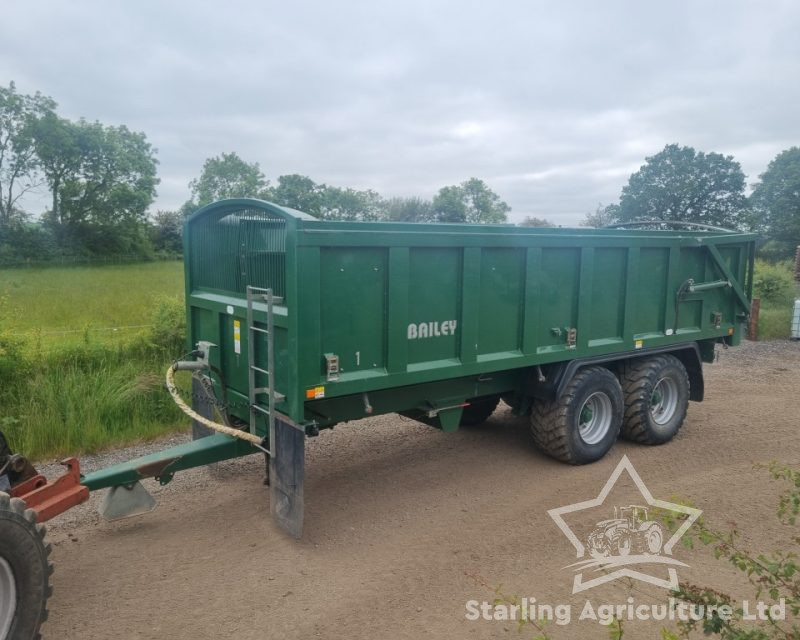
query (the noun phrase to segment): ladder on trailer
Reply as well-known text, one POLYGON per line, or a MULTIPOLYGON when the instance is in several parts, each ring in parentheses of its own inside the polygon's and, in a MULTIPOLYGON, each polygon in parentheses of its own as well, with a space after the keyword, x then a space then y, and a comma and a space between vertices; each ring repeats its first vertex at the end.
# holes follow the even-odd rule
POLYGON ((250 432, 255 434, 258 414, 267 416, 269 451, 270 458, 274 456, 275 430, 275 405, 285 399, 285 395, 275 391, 274 324, 274 305, 282 302, 284 298, 274 295, 271 287, 266 289, 247 285, 246 289, 247 299, 248 363, 248 382, 250 417, 250 432), (256 365, 255 357, 256 353, 256 337, 258 333, 266 335, 267 351, 267 368, 265 369, 256 365), (266 302, 267 328, 256 327, 254 319, 254 302, 266 302), (266 376, 266 386, 256 386, 256 377, 258 373, 266 376), (262 395, 267 395, 267 408, 263 407, 259 400, 262 395))

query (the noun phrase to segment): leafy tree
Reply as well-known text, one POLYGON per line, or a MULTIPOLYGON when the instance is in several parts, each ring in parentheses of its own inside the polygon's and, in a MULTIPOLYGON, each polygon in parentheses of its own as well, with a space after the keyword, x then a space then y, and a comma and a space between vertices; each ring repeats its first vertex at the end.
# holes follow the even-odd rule
POLYGON ((559 226, 547 219, 530 216, 526 216, 522 221, 518 223, 518 226, 529 227, 539 227, 543 228, 554 227, 559 226))
POLYGON ((65 119, 61 118, 54 113, 49 113, 39 120, 34 127, 34 143, 37 156, 51 192, 52 200, 50 215, 51 220, 61 225, 65 224, 60 206, 62 187, 67 178, 79 174, 83 158, 82 157, 81 131, 79 126, 65 119))
POLYGON ((467 221, 467 209, 465 199, 465 195, 460 186, 447 186, 441 188, 433 200, 432 205, 433 218, 436 222, 455 223, 462 223, 467 221))
MULTIPOLYGON (((794 264, 790 261, 774 263, 761 259, 756 259, 754 265, 754 274, 753 278, 754 296, 760 298, 762 304, 761 308, 763 312, 766 306, 778 307, 788 310, 792 308, 796 291, 793 270, 794 264)), ((788 332, 790 323, 786 322, 786 329, 788 332)))
POLYGON ((76 125, 76 138, 80 155, 80 163, 64 177, 58 195, 62 219, 73 225, 84 222, 103 224, 109 226, 124 220, 144 221, 146 210, 155 198, 157 181, 155 152, 143 133, 133 132, 124 126, 105 126, 98 122, 91 123, 81 120, 76 125))
POLYGON ((370 190, 361 191, 350 188, 341 188, 315 182, 309 177, 297 174, 279 176, 277 185, 268 196, 276 203, 293 208, 323 219, 340 220, 377 220, 382 214, 383 200, 379 194, 370 190))
POLYGON ((0 226, 7 225, 14 219, 18 219, 22 217, 18 204, 20 198, 40 184, 37 174, 38 160, 34 144, 33 129, 38 120, 53 112, 57 104, 50 98, 37 93, 32 96, 18 94, 15 83, 11 82, 8 87, 0 87, 0 226))
POLYGON ((378 220, 381 216, 383 211, 383 200, 379 194, 372 190, 357 190, 350 188, 342 188, 326 186, 323 193, 320 213, 322 218, 331 220, 372 221, 378 220))
POLYGON ((751 202, 754 215, 755 228, 762 230, 766 233, 780 254, 790 257, 800 243, 800 147, 792 147, 778 154, 770 163, 766 171, 760 175, 751 196, 751 202))
POLYGON ((615 204, 606 205, 598 204, 594 213, 587 213, 584 218, 580 223, 581 226, 599 228, 615 223, 619 221, 619 206, 615 204))
POLYGON ((72 220, 80 219, 111 224, 122 219, 143 221, 147 210, 155 196, 157 183, 155 152, 143 133, 133 132, 124 126, 109 127, 96 123, 79 122, 85 142, 82 175, 72 177, 64 186, 64 201, 62 205, 72 220))
POLYGON ((506 222, 508 213, 511 209, 506 203, 481 180, 476 178, 471 178, 459 185, 442 187, 432 202, 433 219, 438 222, 457 223, 480 223, 489 224, 506 222))
POLYGON ((384 217, 387 221, 404 222, 428 222, 432 220, 432 205, 430 201, 417 197, 396 197, 389 200, 385 203, 385 210, 384 217))
POLYGON ((52 194, 53 206, 45 219, 56 229, 62 241, 70 241, 93 252, 103 253, 145 251, 147 243, 144 228, 146 211, 154 199, 157 184, 155 152, 143 133, 130 131, 126 126, 105 126, 98 122, 79 121, 74 123, 54 116, 48 116, 40 121, 35 133, 37 153, 52 194))
POLYGON ((192 197, 192 208, 198 208, 218 200, 230 198, 243 198, 247 197, 256 198, 264 197, 268 192, 269 183, 262 172, 258 163, 249 163, 241 159, 234 151, 210 158, 205 161, 200 177, 191 181, 189 185, 192 197))
POLYGON ((31 261, 40 261, 44 258, 51 257, 59 253, 59 246, 49 229, 40 224, 27 221, 21 221, 4 227, 0 226, 0 265, 16 265, 31 261))
POLYGON ((652 219, 688 221, 734 228, 746 224, 747 201, 744 194, 745 178, 740 166, 732 157, 714 153, 697 152, 692 148, 669 144, 659 154, 646 158, 646 163, 630 177, 628 184, 623 188, 619 205, 619 220, 624 221, 652 219))
POLYGON ((321 217, 321 208, 326 186, 315 183, 310 177, 297 174, 280 175, 276 186, 269 195, 269 199, 277 204, 295 209, 317 217, 321 217))
POLYGON ((182 240, 182 228, 184 216, 181 211, 171 211, 159 210, 152 217, 150 228, 150 237, 154 247, 157 250, 178 253, 182 252, 183 245, 182 240))

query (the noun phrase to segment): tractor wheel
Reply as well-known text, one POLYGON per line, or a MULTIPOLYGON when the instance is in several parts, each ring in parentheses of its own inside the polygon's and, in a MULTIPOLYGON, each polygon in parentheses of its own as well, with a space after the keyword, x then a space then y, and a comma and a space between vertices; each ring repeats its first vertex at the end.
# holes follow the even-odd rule
POLYGON ((617 556, 629 556, 631 549, 631 540, 629 536, 623 534, 618 537, 616 543, 617 556))
POLYGON ((602 367, 595 366, 581 369, 569 382, 560 397, 555 400, 534 402, 531 415, 531 429, 535 445, 549 456, 569 464, 586 464, 600 459, 606 454, 618 437, 624 407, 623 396, 619 381, 611 371, 602 367))
POLYGON ((36 512, 26 508, 24 501, 17 498, 10 498, 6 493, 0 493, 0 640, 32 640, 40 638, 39 627, 47 618, 46 602, 52 591, 49 580, 53 567, 49 560, 50 546, 44 542, 45 528, 43 524, 36 524, 36 512))
POLYGON ((481 398, 474 400, 470 400, 468 406, 464 407, 460 422, 460 426, 465 427, 470 427, 480 425, 486 422, 496 409, 500 400, 499 396, 488 396, 490 397, 481 398))
POLYGON ((658 523, 653 522, 648 527, 644 533, 644 551, 652 554, 656 554, 660 553, 663 545, 663 533, 662 529, 658 523))
POLYGON ((688 408, 689 396, 689 379, 685 368, 678 358, 670 355, 657 356, 629 361, 624 364, 621 373, 621 382, 625 397, 625 412, 621 434, 627 439, 643 444, 656 445, 668 442, 677 434, 685 419, 688 408))

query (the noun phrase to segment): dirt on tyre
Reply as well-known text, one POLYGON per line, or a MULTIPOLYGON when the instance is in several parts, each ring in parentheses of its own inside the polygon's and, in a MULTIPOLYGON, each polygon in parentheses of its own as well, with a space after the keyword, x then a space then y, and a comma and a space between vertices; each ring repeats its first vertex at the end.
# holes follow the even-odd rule
POLYGON ((625 363, 622 368, 620 377, 625 399, 625 410, 621 433, 624 438, 641 444, 656 445, 663 444, 671 440, 681 428, 687 414, 689 399, 689 379, 685 366, 675 357, 669 354, 632 360, 625 363))
POLYGON ((52 573, 52 565, 49 560, 50 546, 44 542, 45 528, 43 524, 36 524, 36 512, 26 508, 25 502, 17 498, 11 498, 5 493, 0 492, 0 640, 34 640, 40 638, 39 629, 47 617, 46 603, 52 591, 49 581, 52 573))
POLYGON ((586 464, 601 459, 615 443, 620 431, 624 408, 623 393, 618 379, 612 372, 603 367, 594 366, 581 369, 568 383, 558 399, 552 400, 538 400, 533 403, 531 414, 531 430, 534 442, 538 448, 551 457, 570 464, 586 464))

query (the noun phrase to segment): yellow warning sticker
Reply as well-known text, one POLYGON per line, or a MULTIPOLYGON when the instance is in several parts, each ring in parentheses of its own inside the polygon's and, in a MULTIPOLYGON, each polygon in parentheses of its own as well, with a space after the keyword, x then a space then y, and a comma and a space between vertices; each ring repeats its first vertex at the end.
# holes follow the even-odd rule
POLYGON ((233 325, 234 346, 234 350, 236 354, 241 354, 241 320, 234 320, 233 325))
POLYGON ((307 389, 306 394, 306 399, 321 399, 325 397, 325 386, 318 386, 313 388, 307 389))
POLYGON ((643 346, 643 340, 635 340, 635 349, 641 349, 643 346))

